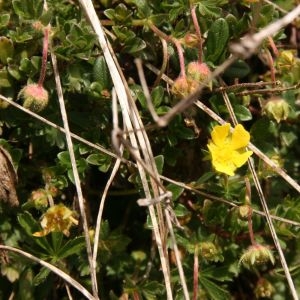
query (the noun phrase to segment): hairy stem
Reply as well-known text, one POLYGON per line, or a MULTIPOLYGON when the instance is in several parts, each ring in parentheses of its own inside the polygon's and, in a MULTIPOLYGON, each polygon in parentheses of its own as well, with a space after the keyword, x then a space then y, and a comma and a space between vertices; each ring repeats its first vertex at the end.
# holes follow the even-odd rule
POLYGON ((203 53, 202 44, 202 39, 201 30, 197 19, 196 10, 195 11, 196 7, 194 5, 191 9, 191 15, 195 29, 197 37, 199 41, 198 48, 198 59, 199 63, 202 63, 202 57, 203 53))
POLYGON ((148 24, 151 30, 160 37, 168 42, 169 42, 173 43, 176 47, 179 59, 180 69, 180 76, 185 77, 186 77, 185 68, 184 58, 183 49, 179 41, 173 37, 167 35, 156 27, 154 24, 150 23, 148 24))
POLYGON ((43 47, 42 58, 42 62, 40 75, 38 83, 39 88, 40 87, 42 87, 45 79, 47 63, 47 59, 49 44, 49 26, 46 26, 44 29, 43 47))

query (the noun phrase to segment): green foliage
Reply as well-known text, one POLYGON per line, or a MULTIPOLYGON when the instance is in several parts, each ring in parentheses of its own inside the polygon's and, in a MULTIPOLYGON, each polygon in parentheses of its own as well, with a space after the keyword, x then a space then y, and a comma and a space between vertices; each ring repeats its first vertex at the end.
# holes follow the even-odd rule
MULTIPOLYGON (((262 281, 268 287, 273 299, 291 299, 290 291, 265 218, 256 212, 262 210, 252 177, 246 164, 237 170, 234 177, 215 172, 207 146, 216 122, 205 112, 194 106, 177 115, 163 129, 155 125, 134 62, 134 58, 141 58, 154 110, 159 117, 168 113, 180 100, 172 94, 172 85, 189 63, 200 61, 212 72, 231 56, 230 45, 250 33, 255 33, 284 15, 278 6, 286 10, 294 9, 297 1, 259 1, 251 4, 247 1, 205 0, 201 1, 137 0, 116 1, 98 0, 93 3, 111 46, 146 129, 138 133, 149 137, 156 167, 166 190, 172 192, 171 205, 161 202, 161 207, 170 213, 191 299, 197 290, 199 299, 257 299, 262 281), (254 238, 256 243, 270 246, 276 263, 256 266, 249 270, 238 264, 244 252, 251 244, 248 215, 240 212, 251 207, 254 238), (190 6, 194 7, 201 33, 201 40, 197 37, 190 6), (184 60, 181 66, 178 54, 178 44, 182 46, 184 60), (198 257, 198 273, 193 269, 198 257), (166 49, 161 39, 167 42, 166 49)), ((63 126, 59 105, 55 78, 49 50, 47 54, 48 63, 43 63, 44 28, 51 23, 50 33, 51 50, 56 55, 64 98, 85 205, 92 248, 94 244, 100 200, 115 162, 116 150, 113 145, 112 95, 113 81, 103 52, 82 8, 74 1, 48 0, 46 12, 43 0, 0 0, 0 95, 22 105, 18 96, 23 87, 40 82, 41 70, 45 66, 45 79, 42 84, 49 94, 49 103, 39 115, 58 126, 63 126)), ((0 99, 0 144, 9 154, 18 173, 17 190, 20 206, 12 208, 0 200, 0 244, 16 247, 56 266, 90 291, 91 287, 90 270, 80 210, 78 206, 73 169, 63 129, 46 124, 0 99), (52 203, 61 203, 74 211, 78 226, 71 226, 69 236, 57 231, 38 237, 33 234, 43 230, 43 217, 52 203)), ((293 38, 300 24, 295 22, 263 42, 252 57, 245 59, 239 58, 207 86, 199 99, 227 122, 231 122, 231 116, 223 99, 225 90, 237 119, 251 135, 251 142, 292 178, 299 182, 299 98, 300 60, 293 38), (270 83, 274 75, 276 82, 270 83)), ((140 198, 145 198, 142 182, 135 164, 135 147, 130 146, 128 136, 133 133, 126 127, 122 136, 126 141, 121 165, 108 191, 100 229, 96 271, 101 299, 167 299, 159 256, 152 240, 152 223, 147 210, 135 203, 140 198)), ((274 224, 296 286, 300 287, 299 262, 300 246, 299 242, 300 202, 296 191, 259 157, 252 155, 256 171, 271 213, 277 217, 274 224)), ((13 295, 18 299, 65 299, 67 295, 64 284, 48 269, 15 253, 1 251, 0 299, 8 299, 13 295)), ((177 264, 174 259, 174 245, 167 232, 163 237, 164 251, 168 257, 174 299, 184 299, 177 264)), ((126 112, 118 110, 119 128, 123 127, 122 118, 126 112)), ((70 289, 74 299, 83 299, 82 295, 70 289)), ((145 180, 151 182, 156 174, 147 174, 145 180)), ((189 92, 195 89, 194 83, 189 79, 189 92)), ((138 143, 137 148, 147 151, 144 145, 138 143)), ((146 161, 147 171, 151 170, 150 162, 146 161)), ((0 181, 0 191, 5 180, 0 181)), ((159 224, 163 230, 166 224, 159 224)))

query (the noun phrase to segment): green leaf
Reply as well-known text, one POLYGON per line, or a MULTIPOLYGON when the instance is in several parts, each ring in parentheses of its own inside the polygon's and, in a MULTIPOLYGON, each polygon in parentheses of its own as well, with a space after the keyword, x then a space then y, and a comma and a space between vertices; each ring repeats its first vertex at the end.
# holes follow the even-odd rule
POLYGON ((41 228, 39 225, 29 212, 26 212, 19 214, 17 218, 19 223, 21 226, 29 236, 32 236, 33 233, 40 230, 41 228))
POLYGON ((35 243, 45 250, 46 250, 47 253, 51 253, 52 249, 46 238, 47 237, 33 237, 33 233, 41 230, 41 228, 39 225, 29 212, 23 212, 25 213, 18 214, 17 218, 19 223, 21 226, 25 231, 30 238, 34 240, 35 243))
POLYGON ((164 88, 162 86, 158 86, 154 88, 151 93, 151 96, 154 107, 160 107, 158 106, 162 103, 164 96, 164 88))
POLYGON ((3 266, 1 266, 1 274, 2 276, 6 276, 8 280, 12 283, 16 281, 20 277, 20 273, 19 270, 18 270, 12 266, 3 264, 3 266))
POLYGON ((131 21, 132 11, 131 11, 122 3, 121 3, 114 9, 106 9, 104 12, 105 15, 110 19, 116 22, 116 23, 120 23, 123 25, 130 22, 131 21))
POLYGON ((128 29, 127 27, 119 26, 113 26, 112 29, 115 34, 120 41, 121 42, 125 42, 126 40, 130 40, 136 37, 136 35, 133 31, 128 29))
POLYGON ((60 232, 52 232, 51 235, 53 250, 55 254, 60 248, 62 244, 63 238, 63 234, 60 232))
POLYGON ((70 156, 68 151, 65 151, 58 153, 57 156, 63 166, 71 167, 71 165, 70 156))
POLYGON ((236 35, 237 34, 236 31, 236 27, 238 23, 238 21, 236 17, 232 14, 228 14, 225 19, 228 25, 230 34, 232 37, 232 35, 236 35))
POLYGON ((162 295, 162 294, 164 290, 164 285, 156 281, 152 281, 146 283, 141 286, 142 293, 144 296, 146 300, 154 300, 158 299, 157 296, 162 295))
POLYGON ((145 41, 138 37, 134 37, 136 38, 130 40, 126 40, 126 43, 122 50, 123 50, 123 52, 131 54, 135 54, 135 53, 139 52, 145 48, 146 48, 146 44, 145 41))
POLYGON ((11 87, 12 85, 11 81, 10 80, 9 75, 6 69, 0 69, 0 87, 7 88, 11 87))
POLYGON ((290 146, 298 139, 296 134, 293 132, 281 132, 280 135, 280 137, 282 141, 285 145, 289 147, 290 146))
POLYGON ((228 291, 222 288, 218 285, 203 276, 200 275, 200 282, 209 295, 212 300, 223 300, 230 299, 228 291))
POLYGON ((168 191, 172 192, 172 200, 174 201, 178 199, 180 195, 184 192, 184 188, 177 185, 170 183, 172 184, 167 185, 167 187, 166 187, 168 191))
POLYGON ((60 259, 62 259, 74 254, 79 254, 83 248, 84 249, 86 247, 85 242, 85 238, 83 237, 77 237, 73 239, 68 241, 57 253, 57 257, 60 259))
POLYGON ((229 68, 228 67, 224 73, 224 76, 227 77, 234 79, 235 78, 243 78, 247 76, 250 72, 251 70, 248 64, 245 62, 241 60, 236 60, 229 68))
POLYGON ((12 2, 15 13, 20 17, 29 20, 37 20, 41 15, 43 11, 43 1, 41 0, 13 0, 12 2))
MULTIPOLYGON (((144 0, 132 0, 132 1, 137 7, 137 16, 142 19, 145 18, 150 17, 152 12, 152 10, 149 5, 150 3, 148 1, 144 0)), ((127 1, 127 3, 129 2, 131 1, 127 1)))
POLYGON ((198 9, 201 15, 204 16, 208 16, 216 18, 219 17, 222 11, 221 8, 216 5, 216 4, 209 0, 207 1, 203 0, 205 1, 197 1, 200 3, 197 3, 198 9))
POLYGON ((30 268, 25 268, 25 269, 21 274, 20 278, 19 279, 19 295, 16 295, 16 298, 22 300, 30 300, 34 299, 34 295, 33 278, 33 270, 30 268))
POLYGON ((34 277, 33 282, 34 285, 37 286, 44 282, 47 278, 51 271, 47 268, 46 267, 42 267, 39 273, 34 277))
POLYGON ((112 84, 110 75, 104 56, 99 56, 98 59, 97 57, 93 66, 93 80, 99 82, 101 85, 103 90, 104 89, 110 89, 112 84))
POLYGON ((183 217, 191 213, 189 211, 183 204, 179 203, 176 206, 175 210, 174 211, 176 216, 179 217, 183 217))
POLYGON ((0 28, 6 27, 8 24, 10 19, 10 15, 8 14, 1 14, 0 17, 0 28))
POLYGON ((95 154, 91 154, 86 158, 86 162, 93 165, 99 166, 99 170, 102 172, 107 172, 111 164, 111 157, 103 153, 93 153, 95 154))
POLYGON ((227 45, 227 42, 229 38, 229 30, 228 25, 225 19, 221 18, 214 22, 208 32, 207 40, 206 44, 207 48, 206 55, 206 60, 211 62, 215 64, 223 53, 224 50, 227 45))
POLYGON ((164 157, 163 155, 159 155, 154 158, 155 160, 156 166, 159 174, 162 174, 164 163, 164 157))
POLYGON ((233 108, 237 118, 240 121, 247 121, 252 120, 252 115, 248 108, 242 105, 234 105, 234 107, 233 108))

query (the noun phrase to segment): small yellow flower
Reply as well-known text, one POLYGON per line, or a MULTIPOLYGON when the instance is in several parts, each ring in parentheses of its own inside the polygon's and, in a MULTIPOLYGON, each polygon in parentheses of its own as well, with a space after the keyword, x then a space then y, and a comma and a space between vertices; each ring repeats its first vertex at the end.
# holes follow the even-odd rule
POLYGON ((62 204, 58 204, 60 205, 55 205, 49 208, 45 214, 44 214, 42 219, 41 221, 41 225, 43 229, 42 231, 33 233, 34 236, 39 237, 45 236, 51 232, 61 232, 65 235, 68 236, 70 227, 74 224, 74 225, 78 225, 78 221, 74 218, 74 212, 62 204))
POLYGON ((232 176, 234 175, 235 170, 245 164, 248 159, 252 154, 252 151, 247 151, 246 148, 250 140, 250 135, 244 128, 240 123, 234 129, 232 133, 230 133, 230 124, 226 123, 227 124, 215 126, 211 134, 212 139, 208 142, 208 148, 211 154, 212 159, 212 163, 215 169, 219 172, 232 176))

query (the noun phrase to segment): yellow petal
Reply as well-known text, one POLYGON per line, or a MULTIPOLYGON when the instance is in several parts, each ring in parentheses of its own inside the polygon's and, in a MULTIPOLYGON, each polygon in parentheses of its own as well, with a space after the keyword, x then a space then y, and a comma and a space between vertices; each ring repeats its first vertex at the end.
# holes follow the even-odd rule
POLYGON ((236 168, 233 163, 229 162, 223 163, 213 162, 213 165, 216 170, 216 171, 227 174, 227 175, 232 176, 234 175, 234 170, 235 172, 236 168))
POLYGON ((43 230, 43 231, 36 232, 32 234, 33 236, 37 237, 41 237, 45 236, 50 232, 46 231, 43 230))
POLYGON ((225 124, 220 126, 220 125, 215 126, 211 134, 212 138, 212 140, 217 146, 221 146, 223 145, 225 141, 228 136, 230 128, 230 124, 228 123, 225 124))
POLYGON ((238 124, 234 129, 232 133, 232 147, 233 149, 237 149, 242 148, 247 146, 250 140, 250 136, 249 132, 245 130, 243 126, 240 124, 238 124))
POLYGON ((241 153, 234 151, 234 153, 232 157, 232 160, 236 167, 240 167, 247 162, 248 158, 254 153, 252 151, 248 151, 241 153))

